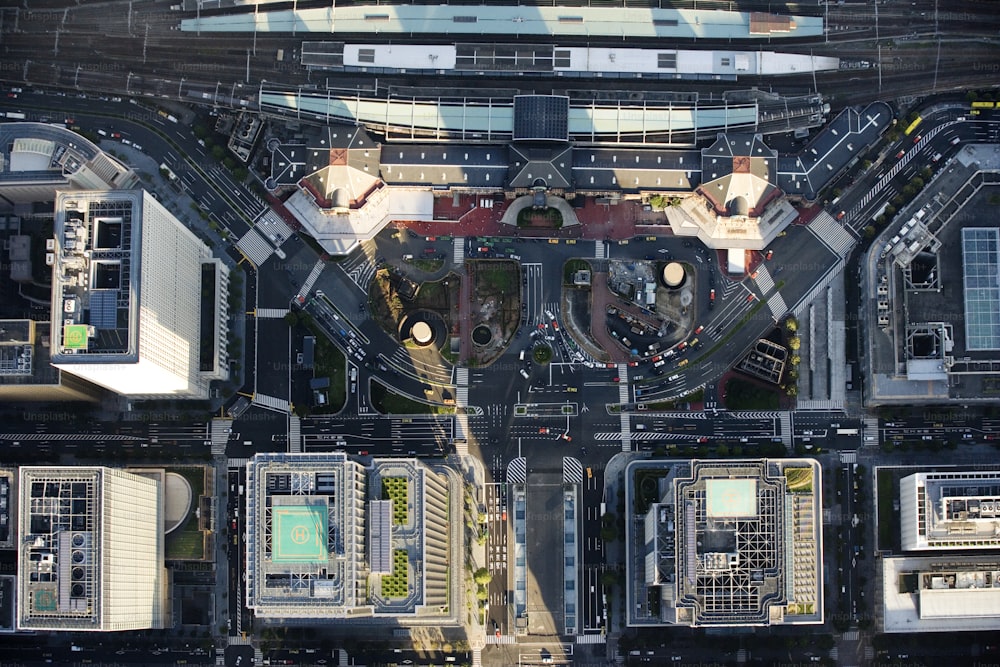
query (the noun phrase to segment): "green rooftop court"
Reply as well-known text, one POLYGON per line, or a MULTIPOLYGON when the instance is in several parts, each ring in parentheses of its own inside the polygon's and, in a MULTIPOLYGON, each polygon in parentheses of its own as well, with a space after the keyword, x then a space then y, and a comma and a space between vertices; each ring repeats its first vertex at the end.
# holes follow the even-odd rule
POLYGON ((327 512, 325 502, 306 505, 272 507, 272 562, 277 563, 297 563, 320 564, 328 561, 327 541, 328 537, 327 512))
POLYGON ((404 598, 409 594, 408 577, 408 559, 407 550, 393 550, 392 563, 392 574, 381 577, 381 595, 385 598, 404 598))
POLYGON ((409 480, 404 477, 387 477, 382 480, 383 490, 383 499, 389 499, 393 501, 392 512, 392 521, 393 525, 401 526, 407 525, 409 521, 408 508, 408 494, 409 480))

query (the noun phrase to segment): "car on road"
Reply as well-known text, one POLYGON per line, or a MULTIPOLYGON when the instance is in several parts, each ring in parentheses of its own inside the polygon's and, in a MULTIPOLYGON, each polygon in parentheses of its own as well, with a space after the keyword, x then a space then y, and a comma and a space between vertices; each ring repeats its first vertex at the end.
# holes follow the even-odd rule
POLYGON ((901 159, 904 157, 905 153, 905 149, 899 151, 896 155, 896 159, 901 159))
POLYGON ((920 136, 919 134, 915 136, 913 140, 913 144, 918 144, 921 140, 923 138, 921 134, 920 136))
POLYGON ((693 333, 696 335, 701 334, 705 327, 700 325, 695 329, 693 333))

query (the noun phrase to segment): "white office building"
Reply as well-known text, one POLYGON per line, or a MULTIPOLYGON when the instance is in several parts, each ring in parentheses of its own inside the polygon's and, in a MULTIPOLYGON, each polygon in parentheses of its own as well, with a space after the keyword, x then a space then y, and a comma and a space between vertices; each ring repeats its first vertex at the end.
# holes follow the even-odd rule
POLYGON ((901 544, 903 551, 967 550, 1000 549, 1000 471, 916 472, 900 480, 900 512, 901 544))
POLYGON ((150 195, 142 190, 63 192, 57 193, 54 248, 49 259, 53 264, 52 327, 52 364, 58 368, 130 398, 208 398, 210 380, 228 378, 226 305, 228 290, 228 269, 205 244, 150 195), (203 311, 213 313, 203 321, 202 288, 215 297, 213 305, 203 311))
POLYGON ((19 489, 17 626, 22 630, 57 631, 126 631, 167 627, 169 616, 168 579, 164 565, 163 508, 163 482, 154 474, 140 475, 105 467, 21 467, 19 489))

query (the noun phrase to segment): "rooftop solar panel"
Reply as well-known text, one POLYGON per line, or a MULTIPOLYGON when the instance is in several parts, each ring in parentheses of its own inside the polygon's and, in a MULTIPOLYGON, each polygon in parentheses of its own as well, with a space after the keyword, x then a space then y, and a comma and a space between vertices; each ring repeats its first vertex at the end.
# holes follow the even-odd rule
POLYGON ((112 329, 117 328, 117 304, 118 290, 92 290, 90 297, 90 313, 89 324, 98 329, 112 329))
POLYGON ((964 288, 966 324, 966 350, 1000 350, 1000 231, 996 228, 964 228, 962 232, 964 288))

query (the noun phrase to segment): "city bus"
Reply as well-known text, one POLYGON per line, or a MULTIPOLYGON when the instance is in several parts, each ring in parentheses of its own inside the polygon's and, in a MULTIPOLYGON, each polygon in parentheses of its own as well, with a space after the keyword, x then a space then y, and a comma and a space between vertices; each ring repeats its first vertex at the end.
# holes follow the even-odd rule
POLYGON ((919 116, 904 130, 904 135, 909 135, 919 126, 923 119, 919 116))

